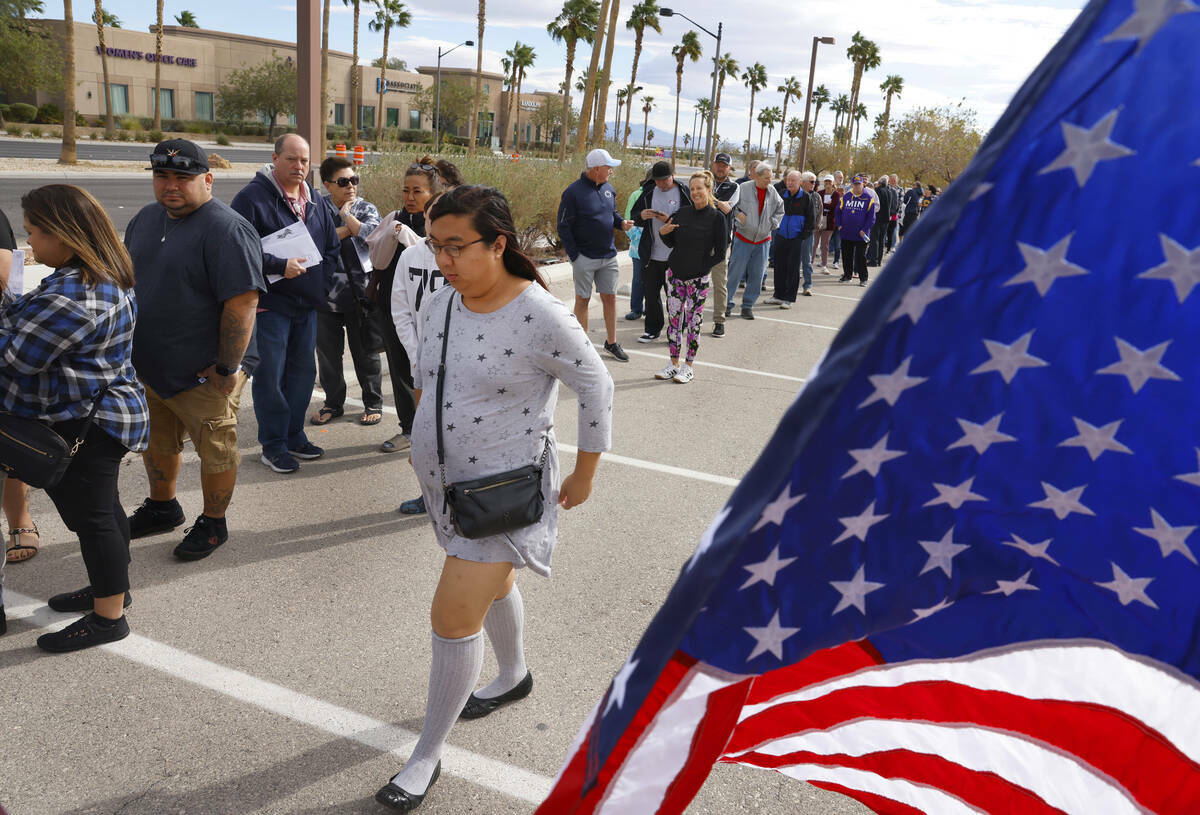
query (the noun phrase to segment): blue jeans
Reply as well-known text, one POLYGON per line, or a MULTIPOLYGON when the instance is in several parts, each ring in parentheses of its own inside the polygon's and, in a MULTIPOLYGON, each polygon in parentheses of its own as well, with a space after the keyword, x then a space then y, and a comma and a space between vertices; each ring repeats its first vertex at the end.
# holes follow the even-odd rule
POLYGON ((309 442, 303 430, 316 376, 315 348, 317 319, 315 310, 294 317, 273 311, 258 313, 256 321, 257 343, 260 359, 252 381, 252 391, 258 428, 258 438, 264 454, 270 456, 301 448, 309 442))
POLYGON ((815 239, 815 234, 811 233, 804 238, 801 247, 801 265, 804 291, 812 288, 813 261, 813 255, 815 239))
POLYGON ((760 294, 765 273, 770 241, 759 244, 750 244, 734 236, 728 265, 728 286, 730 305, 743 278, 746 282, 746 288, 742 301, 742 308, 752 308, 760 294))
POLYGON ((632 258, 633 266, 633 273, 630 292, 630 311, 640 315, 644 313, 644 301, 642 277, 642 261, 638 258, 632 258))
POLYGON ((839 263, 842 254, 841 250, 842 246, 842 242, 840 233, 840 229, 834 229, 829 245, 833 255, 832 261, 833 265, 839 263))

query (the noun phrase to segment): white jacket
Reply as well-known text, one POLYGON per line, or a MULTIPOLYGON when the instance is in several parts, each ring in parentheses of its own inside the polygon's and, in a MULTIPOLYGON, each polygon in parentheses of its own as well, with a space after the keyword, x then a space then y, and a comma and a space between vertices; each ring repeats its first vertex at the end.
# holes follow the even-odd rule
POLYGON ((397 261, 391 296, 391 313, 397 334, 410 360, 416 361, 421 341, 423 320, 422 310, 433 294, 447 283, 438 268, 435 257, 424 238, 420 238, 417 242, 404 250, 397 261))

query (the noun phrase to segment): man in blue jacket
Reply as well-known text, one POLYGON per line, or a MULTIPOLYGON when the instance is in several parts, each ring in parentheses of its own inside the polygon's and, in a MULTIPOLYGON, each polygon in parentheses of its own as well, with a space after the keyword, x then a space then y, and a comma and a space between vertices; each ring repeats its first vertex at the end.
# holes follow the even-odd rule
POLYGON ((315 380, 316 309, 323 307, 337 264, 340 245, 329 209, 321 204, 307 182, 310 158, 308 142, 296 134, 286 134, 276 141, 271 165, 265 166, 234 198, 230 206, 253 225, 261 238, 290 226, 303 223, 321 256, 318 263, 307 265, 303 257, 284 258, 263 252, 262 268, 269 290, 260 297, 255 331, 260 361, 251 383, 263 463, 279 474, 299 470, 297 459, 311 460, 321 457, 325 451, 308 440, 303 430, 315 380))
POLYGON ((606 332, 605 350, 620 361, 628 361, 628 357, 616 339, 616 293, 619 274, 613 230, 620 229, 628 231, 634 223, 623 218, 616 205, 616 191, 608 181, 619 162, 604 149, 594 149, 587 154, 585 172, 562 193, 557 222, 558 234, 572 264, 576 296, 574 314, 586 333, 588 325, 588 305, 594 283, 601 300, 606 332))

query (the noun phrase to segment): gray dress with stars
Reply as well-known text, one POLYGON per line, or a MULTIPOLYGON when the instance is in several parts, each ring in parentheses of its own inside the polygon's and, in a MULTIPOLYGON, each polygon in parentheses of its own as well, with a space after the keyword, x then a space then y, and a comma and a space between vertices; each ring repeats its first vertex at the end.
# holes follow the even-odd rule
POLYGON ((582 451, 603 452, 610 448, 613 380, 587 336, 566 306, 535 283, 502 308, 482 315, 468 310, 453 287, 441 288, 422 311, 424 323, 418 361, 414 368, 414 386, 422 391, 412 434, 412 460, 439 544, 452 556, 476 562, 509 562, 549 577, 557 530, 559 471, 554 425, 559 380, 573 390, 579 398, 578 447, 582 451), (540 523, 503 535, 471 540, 457 535, 445 509, 437 459, 435 401, 447 303, 452 309, 442 409, 446 483, 483 477, 537 462, 547 441, 549 446, 542 486, 546 507, 540 523))

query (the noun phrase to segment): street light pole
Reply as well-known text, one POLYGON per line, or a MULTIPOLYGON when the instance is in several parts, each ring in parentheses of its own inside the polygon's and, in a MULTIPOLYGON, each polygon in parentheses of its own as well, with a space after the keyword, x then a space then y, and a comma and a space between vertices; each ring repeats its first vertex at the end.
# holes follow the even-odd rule
POLYGON ((715 34, 682 13, 669 8, 660 8, 658 14, 666 17, 679 16, 687 20, 710 36, 716 38, 716 50, 713 60, 714 65, 712 89, 710 100, 714 108, 714 112, 707 117, 706 136, 706 147, 704 167, 711 163, 711 155, 713 151, 713 121, 715 117, 715 112, 720 52, 723 29, 723 23, 719 21, 715 34))
POLYGON ((435 152, 440 154, 441 140, 440 113, 440 103, 441 75, 440 70, 442 57, 447 55, 458 48, 464 46, 474 46, 473 41, 467 40, 444 52, 440 46, 438 47, 437 64, 435 98, 435 152))
POLYGON ((798 168, 803 171, 807 148, 809 129, 809 121, 813 90, 814 78, 818 44, 835 44, 834 37, 820 37, 814 36, 813 40, 809 79, 806 100, 806 106, 800 153, 798 168))

